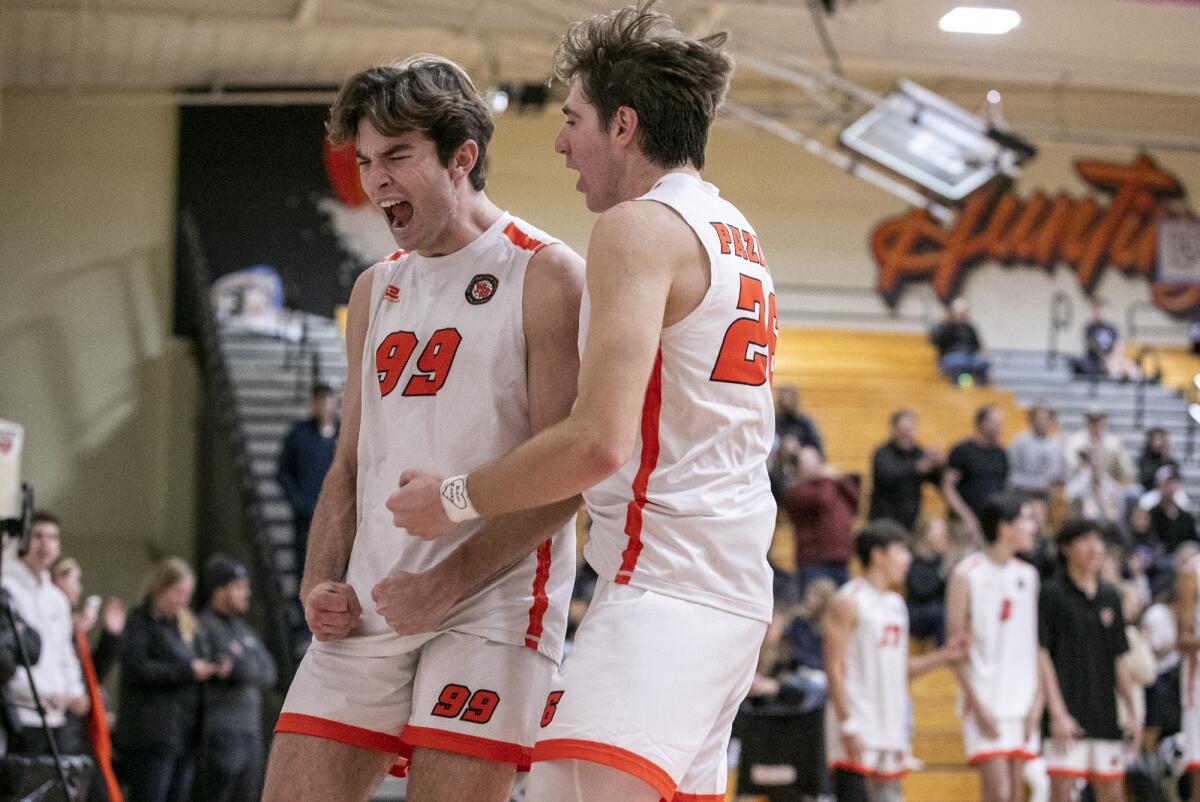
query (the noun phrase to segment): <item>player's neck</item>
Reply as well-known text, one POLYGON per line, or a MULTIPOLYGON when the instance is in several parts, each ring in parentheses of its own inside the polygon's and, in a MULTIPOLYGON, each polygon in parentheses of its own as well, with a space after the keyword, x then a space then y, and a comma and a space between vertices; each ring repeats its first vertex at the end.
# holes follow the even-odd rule
POLYGON ((670 168, 665 168, 651 163, 642 158, 637 158, 629 163, 621 182, 621 190, 620 195, 623 200, 630 200, 640 197, 648 192, 667 174, 680 172, 699 178, 701 174, 691 163, 670 168))
POLYGON ((999 540, 984 549, 984 554, 995 564, 1002 567, 1006 565, 1015 555, 1015 550, 1008 544, 999 540))
POLYGON ((877 590, 881 592, 885 592, 891 589, 886 577, 881 569, 875 568, 869 568, 864 572, 863 577, 867 582, 877 590))
POLYGON ((425 257, 439 257, 453 254, 469 245, 496 222, 503 211, 487 198, 486 192, 471 190, 458 195, 458 205, 442 233, 437 243, 423 249, 418 249, 418 255, 425 257))

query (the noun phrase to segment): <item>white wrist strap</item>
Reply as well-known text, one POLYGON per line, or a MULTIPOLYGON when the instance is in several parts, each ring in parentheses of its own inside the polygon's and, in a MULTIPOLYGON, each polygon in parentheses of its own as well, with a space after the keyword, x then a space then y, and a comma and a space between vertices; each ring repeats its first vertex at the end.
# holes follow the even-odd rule
POLYGON ((481 517, 471 502, 467 488, 467 474, 446 478, 440 486, 440 499, 447 516, 452 523, 459 523, 481 517))
POLYGON ((858 722, 851 718, 848 718, 840 722, 840 733, 844 736, 857 736, 861 734, 861 728, 858 722))

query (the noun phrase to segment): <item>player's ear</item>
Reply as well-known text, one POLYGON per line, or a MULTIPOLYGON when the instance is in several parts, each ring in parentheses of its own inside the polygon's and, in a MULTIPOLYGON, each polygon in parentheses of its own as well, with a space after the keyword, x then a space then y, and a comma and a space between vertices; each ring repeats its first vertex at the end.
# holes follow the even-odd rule
POLYGON ((638 113, 633 108, 626 106, 620 106, 614 114, 610 132, 615 138, 618 144, 625 146, 635 143, 639 122, 638 113))
POLYGON ((455 180, 467 178, 479 160, 479 145, 474 139, 468 139, 457 148, 451 158, 448 168, 451 174, 451 178, 455 180))

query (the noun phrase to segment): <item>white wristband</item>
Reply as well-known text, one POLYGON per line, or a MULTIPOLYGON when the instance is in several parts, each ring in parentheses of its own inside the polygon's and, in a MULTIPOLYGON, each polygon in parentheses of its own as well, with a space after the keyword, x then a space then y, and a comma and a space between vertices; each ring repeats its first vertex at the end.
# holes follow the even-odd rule
POLYGON ((467 474, 446 478, 440 486, 440 499, 445 512, 451 522, 458 523, 479 518, 480 516, 471 502, 467 488, 467 474))
POLYGON ((856 736, 861 734, 861 728, 858 722, 851 718, 848 718, 840 722, 840 733, 844 736, 856 736))

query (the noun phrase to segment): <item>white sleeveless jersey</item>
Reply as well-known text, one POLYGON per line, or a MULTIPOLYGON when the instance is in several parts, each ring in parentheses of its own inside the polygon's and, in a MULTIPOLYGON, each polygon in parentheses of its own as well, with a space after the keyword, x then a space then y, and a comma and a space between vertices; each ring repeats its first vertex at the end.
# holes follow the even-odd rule
POLYGON ((1038 685, 1037 674, 1039 578, 1036 569, 1021 559, 1012 558, 1003 566, 999 566, 982 553, 976 553, 963 560, 954 570, 967 578, 969 589, 970 644, 968 672, 973 692, 997 719, 1025 717, 1034 702, 1038 685))
MULTIPOLYGON (((433 541, 418 540, 394 526, 386 501, 406 468, 423 469, 443 476, 462 472, 504 455, 530 437, 522 292, 530 259, 542 247, 559 241, 505 213, 486 231, 460 251, 433 259, 401 251, 375 267, 369 322, 363 357, 361 429, 359 435, 357 491, 358 526, 346 579, 354 587, 364 610, 359 627, 335 648, 356 653, 384 655, 406 652, 431 636, 397 637, 375 610, 370 594, 374 585, 396 567, 420 573, 436 565, 483 525, 480 520, 459 524, 454 532, 433 541)), ((484 589, 454 606, 442 629, 475 634, 499 642, 529 646, 557 661, 561 656, 569 598, 575 570, 574 520, 536 551, 484 589)))
MULTIPOLYGON (((1200 699, 1200 655, 1196 652, 1188 652, 1183 656, 1181 671, 1181 699, 1183 708, 1188 710, 1195 709, 1200 699)), ((1193 557, 1187 562, 1182 570, 1190 572, 1194 575, 1197 581, 1197 587, 1200 588, 1200 555, 1193 557)), ((1200 600, 1199 598, 1194 613, 1194 621, 1195 631, 1200 633, 1200 600)))
MULTIPOLYGON (((770 384, 777 331, 773 284, 757 237, 738 209, 719 197, 716 187, 686 173, 668 173, 640 201, 656 201, 672 208, 692 228, 708 255, 712 285, 699 305, 687 317, 662 331, 659 352, 648 383, 634 456, 614 474, 583 494, 593 523, 584 556, 601 577, 769 622, 772 609, 772 574, 765 558, 775 524, 775 504, 769 488, 766 461, 774 436, 774 412, 770 384)), ((591 303, 585 293, 580 322, 580 348, 585 344, 591 303)))
MULTIPOLYGON (((852 721, 856 723, 865 748, 883 751, 907 751, 909 744, 907 721, 908 634, 909 622, 906 604, 896 592, 879 590, 863 577, 849 581, 838 593, 854 600, 856 606, 858 623, 847 644, 844 662, 846 688, 852 721)), ((840 739, 840 724, 833 704, 826 704, 826 730, 828 739, 840 739)))

